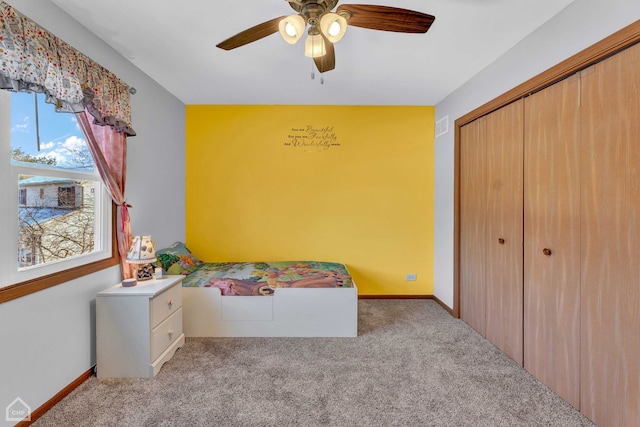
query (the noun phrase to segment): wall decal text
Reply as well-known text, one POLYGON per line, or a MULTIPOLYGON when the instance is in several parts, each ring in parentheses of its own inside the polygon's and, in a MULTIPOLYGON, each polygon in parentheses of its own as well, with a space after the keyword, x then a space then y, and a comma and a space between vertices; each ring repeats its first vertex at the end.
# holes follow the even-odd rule
POLYGON ((315 127, 312 125, 308 125, 303 127, 296 127, 291 129, 284 144, 287 147, 302 149, 306 151, 324 151, 342 146, 339 142, 333 126, 315 127))

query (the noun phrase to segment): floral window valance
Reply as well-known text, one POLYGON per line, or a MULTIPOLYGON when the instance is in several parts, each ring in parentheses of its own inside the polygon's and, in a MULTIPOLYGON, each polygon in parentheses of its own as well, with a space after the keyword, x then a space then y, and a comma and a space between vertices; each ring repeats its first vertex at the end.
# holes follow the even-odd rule
POLYGON ((112 73, 66 43, 40 27, 29 19, 17 13, 10 5, 0 1, 0 88, 15 91, 29 91, 46 93, 47 102, 55 105, 56 111, 77 113, 86 110, 93 116, 96 124, 107 125, 130 136, 136 135, 131 126, 130 96, 129 87, 112 73))

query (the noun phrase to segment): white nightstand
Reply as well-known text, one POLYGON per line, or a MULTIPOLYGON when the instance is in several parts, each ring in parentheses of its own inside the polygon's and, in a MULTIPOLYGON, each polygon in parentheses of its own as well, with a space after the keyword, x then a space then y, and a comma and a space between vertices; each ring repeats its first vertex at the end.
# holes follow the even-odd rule
POLYGON ((182 280, 185 276, 179 276, 165 276, 161 279, 144 281, 132 287, 123 287, 119 284, 98 293, 96 298, 97 360, 97 376, 101 378, 112 377, 153 377, 158 373, 163 364, 171 358, 177 349, 186 342, 182 329, 182 280))

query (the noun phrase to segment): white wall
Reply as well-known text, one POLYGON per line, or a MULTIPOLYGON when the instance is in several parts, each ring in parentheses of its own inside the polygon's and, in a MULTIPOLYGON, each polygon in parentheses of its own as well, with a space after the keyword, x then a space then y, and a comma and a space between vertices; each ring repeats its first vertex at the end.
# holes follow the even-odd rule
MULTIPOLYGON (((158 245, 165 246, 177 240, 185 240, 185 109, 183 104, 50 2, 41 0, 7 0, 16 9, 113 72, 130 85, 137 89, 137 94, 132 97, 132 122, 138 136, 128 139, 128 177, 126 187, 127 200, 131 204, 132 228, 135 234, 151 234, 158 245)), ((0 426, 16 424, 5 422, 5 407, 19 395, 33 410, 37 408, 95 364, 95 293, 120 281, 119 267, 109 269, 0 305, 0 426)), ((5 258, 16 254, 0 254, 5 258)))
POLYGON ((565 9, 442 101, 436 105, 436 120, 449 116, 449 132, 435 139, 435 226, 434 295, 450 307, 453 308, 453 259, 454 147, 453 122, 458 118, 544 71, 622 28, 640 19, 640 0, 576 0, 565 9))

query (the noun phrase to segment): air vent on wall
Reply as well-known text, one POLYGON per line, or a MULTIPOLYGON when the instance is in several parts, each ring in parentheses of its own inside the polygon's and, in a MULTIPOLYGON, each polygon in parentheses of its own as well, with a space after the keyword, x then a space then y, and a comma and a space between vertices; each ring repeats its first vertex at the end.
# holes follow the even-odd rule
POLYGON ((445 134, 448 133, 448 125, 449 119, 448 115, 439 120, 437 122, 436 120, 435 129, 435 136, 436 138, 445 134))

